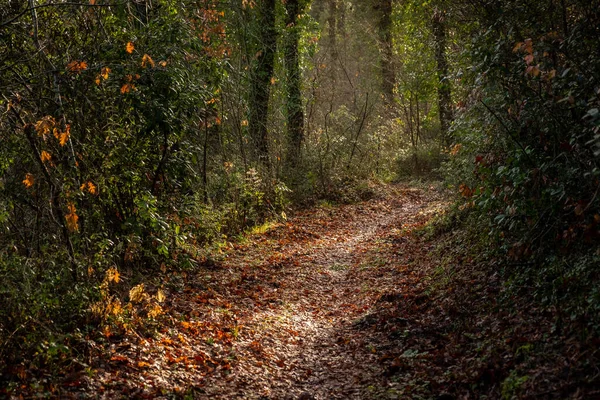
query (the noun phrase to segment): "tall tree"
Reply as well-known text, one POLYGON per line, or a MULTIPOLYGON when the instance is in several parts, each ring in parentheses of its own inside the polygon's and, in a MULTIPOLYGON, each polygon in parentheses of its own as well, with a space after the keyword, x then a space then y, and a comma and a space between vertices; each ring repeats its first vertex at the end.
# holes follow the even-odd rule
POLYGON ((287 78, 287 100, 286 104, 287 112, 287 127, 290 145, 289 150, 288 159, 292 167, 296 165, 301 153, 301 148, 304 132, 304 116, 301 91, 301 74, 299 62, 299 36, 298 18, 303 11, 304 5, 304 1, 300 0, 285 0, 286 18, 285 20, 287 32, 284 53, 287 78))
POLYGON ((257 159, 266 166, 270 165, 269 156, 268 133, 267 126, 271 81, 273 77, 275 53, 277 40, 275 0, 260 0, 255 12, 259 40, 256 54, 251 56, 255 59, 251 67, 249 95, 249 131, 256 148, 257 159))
POLYGON ((379 0, 375 7, 378 12, 378 19, 379 41, 381 56, 381 64, 382 90, 385 102, 387 106, 393 104, 394 98, 395 74, 393 58, 392 14, 393 7, 392 0, 379 0))
POLYGON ((447 40, 446 34, 447 28, 445 18, 445 12, 437 7, 433 10, 432 21, 432 32, 434 37, 435 57, 437 66, 438 86, 438 102, 441 138, 447 145, 451 144, 452 140, 449 133, 449 129, 452 122, 453 116, 451 98, 451 87, 448 78, 448 64, 446 52, 447 40))

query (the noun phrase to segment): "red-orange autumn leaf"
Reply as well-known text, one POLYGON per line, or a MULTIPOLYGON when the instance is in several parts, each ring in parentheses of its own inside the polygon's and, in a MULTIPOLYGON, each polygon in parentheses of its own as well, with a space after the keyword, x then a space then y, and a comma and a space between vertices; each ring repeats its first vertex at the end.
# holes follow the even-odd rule
POLYGON ((98 86, 100 84, 102 80, 107 80, 111 71, 112 70, 108 67, 103 67, 101 70, 100 74, 97 75, 95 81, 95 82, 98 86))
POLYGON ((70 125, 68 124, 67 123, 65 131, 61 133, 59 141, 60 146, 64 146, 67 142, 70 136, 70 125))
POLYGON ((131 91, 135 89, 135 85, 134 85, 130 83, 127 83, 123 85, 120 90, 121 94, 129 93, 131 91))
POLYGON ((91 194, 96 194, 97 192, 97 186, 92 183, 91 181, 86 181, 88 182, 84 182, 80 187, 81 192, 82 191, 86 191, 86 190, 91 194))
POLYGON ((142 58, 142 67, 145 68, 148 64, 150 67, 154 67, 155 65, 154 61, 152 59, 148 54, 144 54, 142 58))
POLYGON ((76 213, 76 209, 74 204, 70 202, 67 207, 68 207, 69 213, 65 216, 67 227, 71 232, 75 232, 79 231, 78 221, 79 217, 76 213))
POLYGON ((78 73, 88 68, 88 65, 86 61, 80 61, 74 60, 67 64, 67 70, 70 72, 74 73, 78 73))
POLYGON ((468 198, 472 197, 475 191, 468 186, 464 184, 460 184, 459 189, 459 191, 463 197, 468 198))
POLYGON ((28 173, 27 172, 25 179, 22 181, 25 186, 25 187, 29 188, 33 186, 34 184, 34 178, 32 174, 28 173))
POLYGON ((51 116, 45 116, 35 123, 35 129, 39 136, 44 136, 50 133, 54 127, 55 127, 56 123, 55 119, 51 116))
POLYGON ((44 150, 41 153, 40 157, 42 162, 44 163, 46 162, 51 161, 51 157, 50 153, 44 150))
POLYGON ((128 42, 126 46, 126 52, 130 54, 133 53, 133 52, 135 48, 133 43, 132 42, 128 42))

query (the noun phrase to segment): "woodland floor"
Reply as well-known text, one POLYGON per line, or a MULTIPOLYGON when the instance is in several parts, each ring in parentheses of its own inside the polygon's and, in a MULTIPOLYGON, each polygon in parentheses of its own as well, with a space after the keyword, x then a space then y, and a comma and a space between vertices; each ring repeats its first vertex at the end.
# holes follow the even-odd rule
POLYGON ((352 205, 322 206, 296 214, 291 220, 252 234, 216 254, 196 273, 166 275, 164 312, 151 327, 118 334, 105 331, 105 342, 83 371, 65 376, 56 392, 62 397, 122 398, 259 399, 450 399, 531 397, 540 398, 600 398, 595 381, 587 385, 580 380, 590 376, 570 364, 582 364, 581 358, 596 363, 598 351, 587 352, 575 342, 546 354, 545 350, 557 343, 546 338, 551 326, 535 309, 511 314, 498 310, 496 301, 500 285, 495 274, 464 273, 458 281, 446 273, 439 260, 460 256, 415 232, 449 205, 435 188, 416 189, 405 186, 391 186, 380 189, 372 199, 352 205))

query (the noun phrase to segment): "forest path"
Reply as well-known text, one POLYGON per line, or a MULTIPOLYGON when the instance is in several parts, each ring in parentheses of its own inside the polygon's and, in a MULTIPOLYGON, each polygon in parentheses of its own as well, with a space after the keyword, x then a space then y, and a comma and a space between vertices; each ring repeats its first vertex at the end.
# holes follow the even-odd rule
POLYGON ((393 382, 389 381, 386 348, 392 345, 366 334, 365 330, 378 324, 370 310, 384 302, 394 300, 423 285, 411 265, 417 252, 428 252, 423 248, 407 248, 406 237, 414 227, 421 226, 444 207, 444 200, 437 190, 393 185, 380 188, 371 200, 349 205, 322 206, 299 213, 288 221, 271 227, 264 232, 251 234, 218 253, 196 274, 171 275, 166 286, 167 300, 158 333, 125 338, 112 345, 108 359, 86 386, 103 397, 230 399, 337 399, 394 398, 393 382))
POLYGON ((228 300, 247 305, 246 315, 241 322, 240 334, 232 349, 238 362, 226 379, 215 377, 207 382, 205 395, 211 398, 322 399, 373 398, 385 393, 388 388, 382 386, 381 343, 371 343, 357 327, 369 323, 369 310, 384 295, 397 293, 399 280, 408 256, 391 253, 394 241, 401 241, 403 232, 425 221, 440 208, 440 198, 435 194, 405 187, 392 187, 380 197, 358 204, 312 210, 259 237, 257 241, 232 253, 221 266, 226 270, 242 270, 244 290, 242 297, 228 300))

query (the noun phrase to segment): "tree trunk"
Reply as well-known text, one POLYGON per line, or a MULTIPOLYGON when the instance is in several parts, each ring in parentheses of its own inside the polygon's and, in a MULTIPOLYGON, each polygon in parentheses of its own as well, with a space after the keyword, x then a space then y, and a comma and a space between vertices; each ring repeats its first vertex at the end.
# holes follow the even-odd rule
POLYGON ((258 37, 260 41, 257 46, 258 50, 254 58, 250 79, 249 108, 249 130, 251 137, 254 142, 256 158, 265 166, 270 167, 267 125, 269 106, 271 80, 273 76, 274 64, 274 57, 276 48, 277 36, 275 24, 275 0, 261 0, 257 8, 258 37))
POLYGON ((439 84, 438 89, 438 102, 440 125, 442 140, 449 146, 452 142, 452 138, 449 131, 453 118, 451 99, 451 87, 448 78, 448 64, 446 54, 446 34, 445 13, 441 10, 435 8, 432 19, 432 29, 434 37, 435 47, 435 55, 437 66, 437 72, 439 84))
POLYGON ((379 30, 379 39, 381 51, 382 90, 386 106, 391 106, 394 101, 395 72, 394 68, 393 57, 392 28, 392 20, 391 16, 392 12, 392 0, 380 0, 378 10, 379 8, 379 22, 378 26, 379 30))
POLYGON ((332 60, 332 62, 337 59, 338 54, 337 53, 337 0, 328 0, 329 8, 329 13, 327 21, 328 29, 329 49, 332 60))
POLYGON ((298 0, 287 0, 285 4, 286 12, 286 19, 287 35, 284 53, 287 76, 287 125, 290 146, 288 150, 288 160, 291 167, 297 166, 301 153, 301 146, 304 134, 304 116, 301 91, 301 74, 299 62, 299 29, 296 24, 298 17, 302 11, 298 0))

